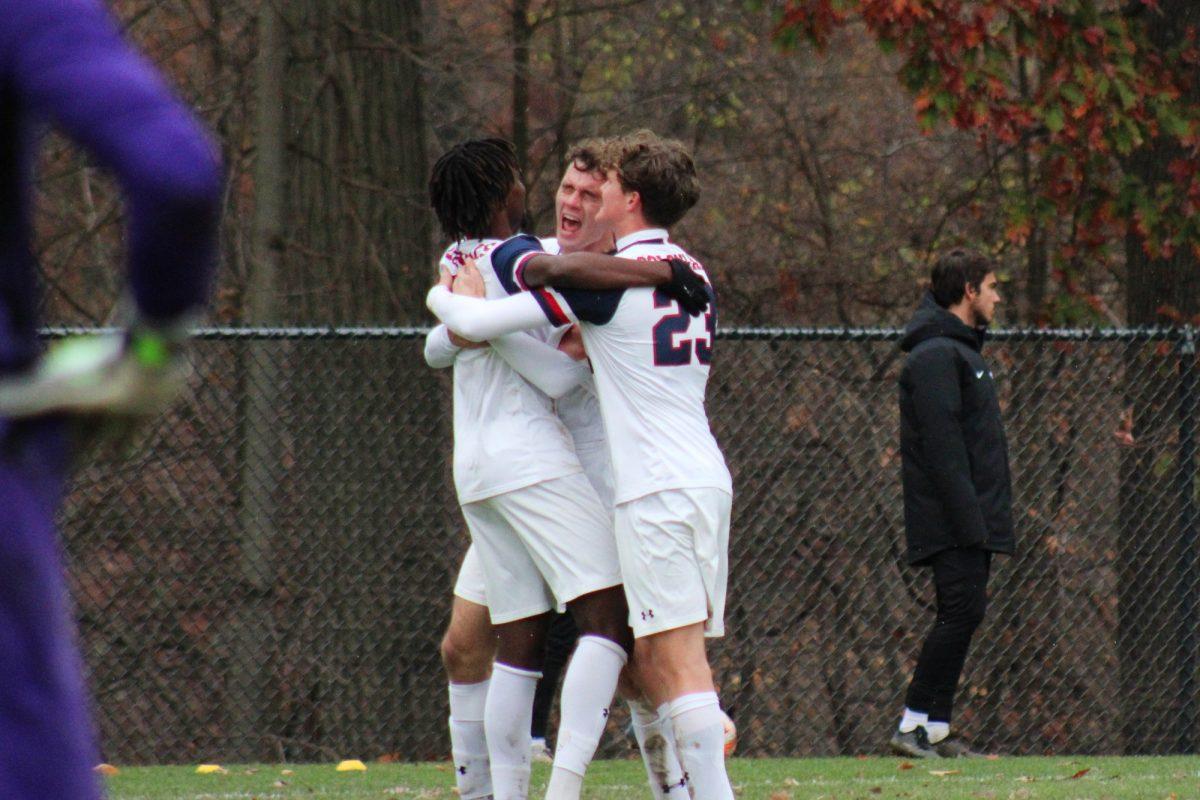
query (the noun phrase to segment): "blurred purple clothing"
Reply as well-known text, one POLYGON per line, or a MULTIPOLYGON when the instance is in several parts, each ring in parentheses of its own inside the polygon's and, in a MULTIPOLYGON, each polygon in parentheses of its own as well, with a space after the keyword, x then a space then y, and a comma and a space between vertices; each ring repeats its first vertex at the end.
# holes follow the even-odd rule
POLYGON ((0 796, 8 800, 93 800, 101 795, 92 769, 99 761, 94 739, 53 517, 63 492, 68 450, 61 420, 49 419, 18 423, 6 438, 0 456, 0 715, 0 796))
POLYGON ((110 15, 98 0, 4 0, 0 24, 0 373, 27 367, 37 350, 36 340, 38 291, 30 243, 30 186, 37 132, 46 124, 53 125, 86 150, 93 160, 116 177, 124 194, 129 228, 129 278, 131 291, 141 312, 152 319, 167 320, 205 304, 215 265, 221 179, 216 149, 188 109, 175 98, 151 65, 124 44, 110 15))
MULTIPOLYGON (((167 321, 205 305, 215 269, 221 178, 216 149, 190 111, 175 98, 151 65, 126 46, 105 7, 97 0, 0 0, 0 376, 29 368, 40 350, 37 336, 39 291, 30 238, 32 175, 38 133, 47 125, 57 127, 117 178, 126 200, 130 290, 141 314, 152 321, 167 321)), ((14 423, 0 419, 0 798, 7 800, 95 800, 101 792, 92 771, 97 761, 53 518, 62 494, 69 457, 61 418, 14 423)))

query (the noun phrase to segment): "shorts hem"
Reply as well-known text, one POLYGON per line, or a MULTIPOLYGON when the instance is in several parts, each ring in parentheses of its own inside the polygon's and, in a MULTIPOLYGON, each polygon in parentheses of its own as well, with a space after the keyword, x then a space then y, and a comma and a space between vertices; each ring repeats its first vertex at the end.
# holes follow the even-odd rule
POLYGON ((655 620, 653 624, 637 622, 631 624, 635 638, 641 638, 700 623, 708 624, 709 618, 706 614, 698 617, 694 616, 683 617, 661 621, 655 620))
POLYGON ((484 607, 488 606, 485 592, 477 594, 461 591, 456 588, 453 593, 455 597, 484 607))
POLYGON ((581 587, 573 587, 560 596, 555 592, 555 597, 559 604, 565 605, 584 595, 603 590, 621 586, 623 585, 623 579, 619 574, 614 577, 610 577, 598 580, 592 583, 585 584, 581 587))
POLYGON ((501 613, 495 613, 489 606, 489 614, 493 626, 500 625, 538 616, 554 609, 553 605, 549 603, 545 603, 536 608, 532 607, 526 610, 520 610, 501 613))

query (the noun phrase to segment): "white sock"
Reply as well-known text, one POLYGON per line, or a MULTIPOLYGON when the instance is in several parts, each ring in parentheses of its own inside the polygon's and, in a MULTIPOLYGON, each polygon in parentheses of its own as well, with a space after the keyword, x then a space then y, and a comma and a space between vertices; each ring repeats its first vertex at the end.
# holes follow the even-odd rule
POLYGON ((472 684, 449 684, 449 698, 450 710, 449 725, 456 784, 461 800, 478 800, 492 795, 492 787, 486 737, 484 727, 484 716, 489 680, 472 684))
POLYGON ((495 800, 527 800, 531 765, 531 740, 532 702, 541 673, 521 669, 497 662, 494 666, 486 701, 485 714, 485 726, 494 796, 495 800))
POLYGON ((552 798, 580 798, 583 782, 583 776, 556 766, 552 770, 551 777, 547 789, 546 800, 552 800, 552 798))
POLYGON ((679 696, 670 702, 670 710, 677 748, 694 800, 735 800, 726 771, 724 755, 724 720, 716 693, 710 691, 679 696))
POLYGON ((690 796, 675 746, 672 726, 668 723, 669 717, 662 717, 648 706, 638 701, 628 700, 634 732, 641 754, 654 800, 688 800, 690 796))
POLYGON ((926 726, 928 719, 927 713, 914 711, 905 707, 899 726, 900 733, 907 733, 913 731, 918 727, 926 726))
POLYGON ((551 778, 545 800, 578 800, 582 787, 582 779, 603 734, 620 673, 627 661, 627 654, 619 645, 602 637, 587 635, 580 638, 565 674, 560 701, 560 720, 551 778))
POLYGON ((948 737, 950 728, 949 722, 935 721, 930 720, 925 725, 926 730, 930 743, 933 744, 940 742, 948 737))

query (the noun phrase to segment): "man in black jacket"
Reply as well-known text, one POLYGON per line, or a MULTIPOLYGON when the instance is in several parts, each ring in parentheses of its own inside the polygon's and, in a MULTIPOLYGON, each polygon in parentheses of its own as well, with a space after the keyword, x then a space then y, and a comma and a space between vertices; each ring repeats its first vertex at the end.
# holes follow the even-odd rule
POLYGON ((900 347, 909 354, 899 380, 902 465, 908 562, 932 567, 937 603, 937 620, 924 642, 906 698, 906 709, 890 744, 897 753, 912 757, 954 757, 972 754, 963 742, 949 735, 954 696, 973 633, 984 617, 992 553, 1012 554, 1014 547, 1010 477, 1006 443, 993 375, 980 354, 986 329, 1000 300, 992 267, 984 257, 970 250, 956 249, 942 256, 932 270, 931 286, 906 330, 900 347))

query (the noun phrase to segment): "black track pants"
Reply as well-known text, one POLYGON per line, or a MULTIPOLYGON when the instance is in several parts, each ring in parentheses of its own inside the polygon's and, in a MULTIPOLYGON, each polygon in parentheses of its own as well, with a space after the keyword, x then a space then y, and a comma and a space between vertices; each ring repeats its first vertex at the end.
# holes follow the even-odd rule
POLYGON ((955 694, 973 634, 984 618, 987 605, 987 584, 990 572, 991 552, 976 548, 954 548, 935 554, 931 560, 936 595, 937 615, 936 620, 923 645, 906 698, 906 706, 914 711, 927 713, 930 720, 950 722, 955 694))

